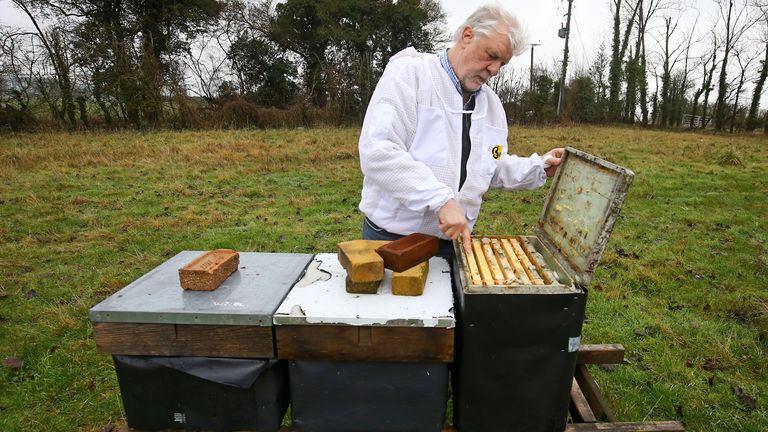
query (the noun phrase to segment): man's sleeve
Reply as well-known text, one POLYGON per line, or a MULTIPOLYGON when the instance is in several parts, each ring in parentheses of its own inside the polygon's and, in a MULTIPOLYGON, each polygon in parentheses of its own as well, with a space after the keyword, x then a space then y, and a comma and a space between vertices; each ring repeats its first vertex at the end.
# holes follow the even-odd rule
POLYGON ((523 189, 534 189, 544 185, 547 177, 544 168, 544 163, 539 155, 535 153, 528 157, 521 157, 514 155, 502 154, 497 164, 496 170, 491 183, 491 188, 501 188, 506 190, 523 189))
POLYGON ((417 120, 417 79, 403 79, 407 74, 395 74, 387 70, 378 83, 367 110, 359 142, 359 148, 361 167, 367 181, 372 181, 381 189, 412 211, 436 211, 453 196, 452 189, 439 181, 427 165, 414 159, 408 151, 416 129, 417 120))

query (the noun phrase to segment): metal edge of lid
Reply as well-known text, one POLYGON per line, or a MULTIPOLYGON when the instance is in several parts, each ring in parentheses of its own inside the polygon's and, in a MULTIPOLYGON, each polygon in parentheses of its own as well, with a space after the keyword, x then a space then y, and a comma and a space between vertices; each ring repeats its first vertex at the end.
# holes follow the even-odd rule
POLYGON ((104 306, 114 297, 119 295, 132 287, 141 283, 145 280, 150 278, 155 274, 162 270, 162 267, 169 261, 171 261, 182 255, 184 255, 190 252, 185 250, 179 252, 172 257, 162 262, 152 269, 131 282, 127 285, 112 294, 95 305, 89 308, 89 319, 93 322, 98 322, 105 321, 100 314, 106 311, 103 311, 104 306))
POLYGON ((275 306, 270 313, 270 317, 268 319, 268 323, 264 326, 271 326, 276 325, 275 321, 275 317, 276 313, 280 306, 285 300, 290 293, 302 280, 307 274, 309 270, 310 265, 315 261, 317 254, 311 253, 313 254, 306 254, 310 256, 309 257, 301 271, 297 276, 295 280, 291 283, 289 288, 285 292, 278 302, 276 302, 275 306))
POLYGON ((571 147, 566 147, 560 168, 557 172, 549 189, 540 218, 534 229, 537 236, 563 268, 576 283, 582 286, 586 286, 590 284, 594 272, 600 260, 624 201, 628 189, 634 178, 634 172, 630 170, 590 154, 571 147), (616 180, 611 191, 611 203, 603 215, 600 233, 589 253, 587 260, 588 264, 586 268, 581 268, 561 252, 549 235, 543 228, 545 224, 553 202, 553 198, 558 191, 564 169, 570 157, 578 158, 592 164, 595 164, 616 174, 616 180))

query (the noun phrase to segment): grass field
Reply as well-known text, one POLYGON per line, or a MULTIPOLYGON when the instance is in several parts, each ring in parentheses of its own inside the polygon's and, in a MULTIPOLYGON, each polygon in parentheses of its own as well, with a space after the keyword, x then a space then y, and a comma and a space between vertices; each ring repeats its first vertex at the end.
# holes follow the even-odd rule
MULTIPOLYGON (((87 314, 89 308, 181 250, 227 247, 243 251, 280 252, 320 252, 333 250, 337 242, 360 237, 361 216, 357 210, 361 182, 356 145, 358 129, 13 135, 0 136, 0 353, 6 364, 0 368, 0 431, 98 431, 107 424, 122 424, 123 415, 111 358, 96 351, 87 314), (15 359, 23 362, 23 368, 12 367, 15 359)), ((592 370, 620 421, 681 420, 690 431, 759 431, 768 428, 768 138, 760 136, 701 135, 622 128, 574 127, 570 128, 511 128, 510 148, 519 155, 567 144, 635 170, 636 177, 591 287, 582 343, 622 343, 627 348, 627 364, 592 370)), ((530 234, 541 210, 547 189, 532 192, 488 192, 476 232, 489 234, 530 234)))

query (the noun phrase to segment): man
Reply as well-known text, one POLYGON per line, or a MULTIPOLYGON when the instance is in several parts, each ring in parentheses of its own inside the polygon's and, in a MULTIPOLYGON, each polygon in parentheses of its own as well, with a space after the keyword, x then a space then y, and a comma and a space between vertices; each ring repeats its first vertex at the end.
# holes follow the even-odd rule
POLYGON ((364 179, 360 209, 366 216, 363 225, 363 239, 393 240, 411 233, 418 232, 441 237, 441 255, 450 260, 452 249, 450 241, 460 237, 466 250, 471 249, 470 234, 478 216, 483 195, 489 188, 532 189, 544 185, 547 176, 552 176, 560 162, 563 149, 553 149, 542 158, 537 153, 527 158, 508 155, 506 117, 499 97, 484 83, 526 47, 519 22, 500 5, 489 5, 478 8, 455 33, 453 47, 437 55, 420 53, 410 47, 392 57, 375 89, 367 110, 359 142, 360 158, 364 179))

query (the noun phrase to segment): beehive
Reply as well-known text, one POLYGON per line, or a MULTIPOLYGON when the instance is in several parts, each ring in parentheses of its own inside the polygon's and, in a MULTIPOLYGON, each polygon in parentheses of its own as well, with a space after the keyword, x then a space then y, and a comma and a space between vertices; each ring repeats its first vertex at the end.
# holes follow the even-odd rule
POLYGON ((564 430, 568 415, 568 405, 586 305, 587 290, 618 215, 633 176, 631 171, 572 148, 567 148, 557 173, 553 180, 540 218, 534 228, 535 235, 491 236, 476 236, 471 239, 472 252, 465 252, 459 241, 453 243, 456 257, 453 282, 460 323, 457 327, 457 345, 455 365, 452 371, 454 426, 463 432, 522 430, 564 430))

